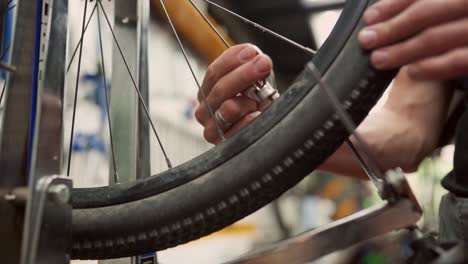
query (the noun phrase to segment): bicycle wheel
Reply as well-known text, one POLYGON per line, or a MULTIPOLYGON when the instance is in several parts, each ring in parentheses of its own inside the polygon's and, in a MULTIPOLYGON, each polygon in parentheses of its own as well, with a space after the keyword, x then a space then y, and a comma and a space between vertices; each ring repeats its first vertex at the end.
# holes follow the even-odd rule
MULTIPOLYGON (((254 122, 230 139, 197 158, 166 172, 132 183, 100 188, 74 190, 72 198, 73 208, 73 258, 115 258, 168 248, 200 237, 220 229, 253 212, 276 198, 299 181, 322 162, 344 141, 348 134, 341 124, 326 96, 317 86, 307 66, 286 93, 254 122)), ((342 14, 330 36, 310 63, 314 63, 322 73, 323 79, 333 87, 334 91, 356 123, 361 121, 379 97, 393 76, 395 72, 378 72, 371 68, 368 61, 368 53, 360 49, 356 39, 357 34, 363 23, 360 19, 362 12, 375 1, 358 0, 347 2, 342 14)))

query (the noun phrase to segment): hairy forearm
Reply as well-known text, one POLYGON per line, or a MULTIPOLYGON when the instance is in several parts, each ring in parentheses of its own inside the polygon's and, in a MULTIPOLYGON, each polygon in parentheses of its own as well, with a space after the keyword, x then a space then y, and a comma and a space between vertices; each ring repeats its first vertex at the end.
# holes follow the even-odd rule
MULTIPOLYGON (((399 74, 384 106, 372 112, 362 123, 357 130, 369 146, 370 150, 385 170, 400 167, 407 171, 414 171, 424 157, 430 154, 435 148, 443 127, 446 118, 448 106, 452 91, 444 82, 424 82, 412 80, 406 73, 404 68, 399 74)), ((367 178, 359 163, 353 156, 348 146, 343 145, 322 165, 320 169, 358 178, 367 178)), ((352 136, 350 141, 355 141, 352 136)))

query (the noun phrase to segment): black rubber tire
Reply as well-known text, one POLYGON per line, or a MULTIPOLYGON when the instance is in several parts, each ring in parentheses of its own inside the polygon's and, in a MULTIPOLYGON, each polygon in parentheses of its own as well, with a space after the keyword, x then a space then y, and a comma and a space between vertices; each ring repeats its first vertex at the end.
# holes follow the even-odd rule
MULTIPOLYGON (((232 138, 203 155, 181 166, 145 180, 130 184, 103 188, 79 190, 73 192, 73 240, 72 257, 81 259, 112 258, 135 255, 175 246, 211 233, 231 224, 262 207, 293 186, 328 157, 349 135, 342 126, 323 91, 317 86, 307 66, 291 87, 263 114, 254 122, 232 138)), ((362 121, 393 77, 395 72, 376 72, 369 65, 368 54, 359 47, 356 39, 357 33, 363 24, 360 19, 363 10, 374 1, 357 0, 348 1, 340 19, 330 36, 313 60, 356 123, 362 121)))

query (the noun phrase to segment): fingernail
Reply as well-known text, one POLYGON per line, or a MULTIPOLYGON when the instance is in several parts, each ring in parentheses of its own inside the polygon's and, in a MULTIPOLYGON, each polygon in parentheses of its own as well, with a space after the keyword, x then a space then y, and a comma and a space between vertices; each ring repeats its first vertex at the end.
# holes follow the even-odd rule
POLYGON ((260 111, 254 111, 256 112, 252 112, 250 115, 255 118, 261 115, 263 113, 260 111))
POLYGON ((381 69, 381 68, 385 67, 388 61, 388 52, 384 51, 376 51, 372 53, 371 57, 371 61, 373 65, 377 68, 381 69))
POLYGON ((380 16, 380 12, 378 10, 372 9, 370 9, 366 11, 363 16, 364 19, 367 24, 371 24, 378 20, 379 16, 380 16))
POLYGON ((263 54, 263 52, 258 46, 251 44, 253 48, 257 51, 257 54, 263 54))
POLYGON ((371 48, 377 41, 377 33, 373 30, 367 29, 363 29, 359 34, 358 38, 361 44, 366 47, 369 48, 371 48))
POLYGON ((258 53, 256 49, 254 47, 248 46, 241 50, 241 51, 238 56, 238 57, 241 62, 245 62, 248 61, 257 55, 258 53))
POLYGON ((269 73, 271 69, 271 65, 268 59, 264 57, 259 57, 259 59, 255 61, 254 67, 256 72, 259 74, 269 73))

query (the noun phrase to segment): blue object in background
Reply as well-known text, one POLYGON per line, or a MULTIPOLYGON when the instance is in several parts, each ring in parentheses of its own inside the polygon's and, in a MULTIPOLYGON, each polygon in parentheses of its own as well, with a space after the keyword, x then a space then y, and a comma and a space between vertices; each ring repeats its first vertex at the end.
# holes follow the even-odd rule
POLYGON ((101 136, 94 134, 86 134, 79 132, 78 132, 74 134, 72 149, 73 152, 85 152, 94 150, 104 155, 108 154, 107 153, 107 150, 106 145, 104 141, 101 137, 101 136))
POLYGON ((76 133, 75 133, 72 146, 72 151, 75 152, 82 152, 86 150, 87 148, 87 140, 85 135, 79 132, 78 132, 76 133))
MULTIPOLYGON (((102 74, 99 72, 95 74, 87 74, 83 75, 82 79, 85 81, 89 81, 94 83, 95 87, 94 94, 94 101, 99 108, 100 110, 100 120, 101 122, 105 122, 107 113, 107 109, 106 96, 104 82, 102 74)), ((108 91, 110 94, 110 87, 108 87, 109 91, 108 91)))
POLYGON ((198 105, 197 100, 193 99, 189 99, 187 102, 186 106, 184 110, 183 114, 186 120, 193 120, 194 118, 194 113, 197 106, 198 105))
MULTIPOLYGON (((11 43, 12 33, 12 27, 14 12, 14 8, 9 8, 11 7, 15 5, 16 5, 16 1, 12 1, 8 3, 6 15, 5 15, 3 36, 2 47, 0 54, 3 56, 2 61, 3 63, 7 63, 7 62, 9 55, 9 48, 11 43)), ((0 70, 0 78, 2 79, 6 79, 7 73, 7 72, 2 70, 1 72, 0 70)))
POLYGON ((107 151, 106 145, 102 138, 98 135, 94 134, 92 134, 88 136, 88 149, 91 150, 95 150, 104 155, 106 155, 107 151))
POLYGON ((156 253, 146 253, 148 254, 140 255, 138 258, 137 264, 157 264, 157 258, 156 253))

